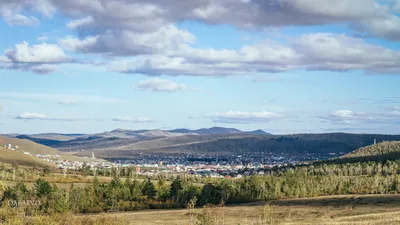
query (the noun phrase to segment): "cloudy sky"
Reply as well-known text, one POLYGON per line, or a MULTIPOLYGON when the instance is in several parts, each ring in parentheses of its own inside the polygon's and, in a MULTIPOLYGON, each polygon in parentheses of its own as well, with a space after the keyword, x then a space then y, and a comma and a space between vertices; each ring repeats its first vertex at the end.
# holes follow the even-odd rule
POLYGON ((234 127, 245 130, 261 129, 274 133, 348 132, 361 133, 400 133, 400 0, 336 0, 334 4, 329 0, 115 0, 0 0, 0 78, 0 133, 34 133, 45 132, 90 133, 120 128, 135 129, 148 129, 195 128, 217 126, 234 127))

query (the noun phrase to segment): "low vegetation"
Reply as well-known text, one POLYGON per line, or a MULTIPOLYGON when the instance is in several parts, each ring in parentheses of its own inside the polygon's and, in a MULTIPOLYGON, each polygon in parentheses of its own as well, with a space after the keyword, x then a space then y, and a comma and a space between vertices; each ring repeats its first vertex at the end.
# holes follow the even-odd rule
MULTIPOLYGON (((65 224, 63 215, 96 213, 139 211, 153 209, 180 209, 187 208, 186 214, 190 224, 230 224, 225 222, 225 205, 230 205, 266 201, 273 204, 262 208, 260 214, 254 215, 253 224, 273 224, 282 222, 280 218, 276 213, 275 206, 284 203, 284 199, 293 199, 332 195, 396 194, 400 192, 400 160, 377 159, 368 161, 351 161, 338 163, 334 161, 317 162, 309 165, 278 167, 268 170, 265 176, 254 176, 237 179, 215 179, 180 176, 170 177, 169 182, 166 176, 158 176, 156 180, 140 178, 132 173, 132 168, 105 170, 96 172, 97 177, 89 178, 94 172, 86 167, 65 176, 53 174, 50 168, 39 170, 24 170, 15 165, 10 168, 0 167, 0 175, 3 180, 12 180, 17 183, 12 186, 0 185, 1 210, 0 221, 13 224, 43 224, 46 219, 55 221, 56 224, 65 224), (59 181, 78 178, 88 183, 84 186, 75 186, 72 181, 67 188, 60 188, 59 181), (19 221, 15 216, 19 214, 29 216, 19 221), (29 188, 25 181, 34 181, 29 188), (104 175, 113 177, 106 181, 104 175), (31 205, 21 205, 21 202, 26 204, 27 200, 31 205)), ((362 149, 353 154, 366 155, 375 152, 382 154, 396 151, 399 142, 377 144, 370 148, 362 149)), ((75 224, 115 224, 115 220, 96 216, 86 217, 73 216, 75 224)), ((347 207, 352 207, 360 202, 358 197, 350 201, 347 207)), ((293 205, 297 200, 291 200, 293 205)))

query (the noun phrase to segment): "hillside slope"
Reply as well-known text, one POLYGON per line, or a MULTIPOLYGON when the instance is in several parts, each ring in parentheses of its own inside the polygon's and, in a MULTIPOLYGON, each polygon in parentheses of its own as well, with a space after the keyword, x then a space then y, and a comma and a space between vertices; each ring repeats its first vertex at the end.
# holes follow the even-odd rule
POLYGON ((224 134, 197 134, 198 130, 193 130, 181 129, 169 131, 157 130, 128 130, 120 129, 96 134, 80 136, 72 140, 64 141, 44 139, 37 139, 32 136, 17 136, 21 138, 28 138, 34 141, 65 152, 79 152, 78 156, 91 155, 91 151, 96 151, 96 156, 103 157, 117 157, 121 156, 126 157, 143 152, 143 154, 175 154, 179 153, 188 154, 221 154, 225 155, 234 154, 256 153, 297 154, 318 154, 326 156, 349 153, 359 148, 371 145, 375 138, 378 142, 389 141, 400 141, 400 135, 353 134, 343 133, 305 134, 281 135, 266 135, 259 131, 251 132, 243 132, 228 128, 209 128, 201 131, 213 132, 217 131, 224 134))
POLYGON ((368 157, 377 156, 384 156, 398 154, 400 155, 400 141, 395 141, 391 142, 383 142, 376 144, 360 148, 342 157, 345 158, 368 157))
MULTIPOLYGON (((22 153, 27 152, 32 154, 33 155, 39 154, 52 155, 59 155, 61 159, 65 160, 78 161, 83 161, 83 159, 82 158, 66 154, 55 149, 41 144, 36 143, 32 141, 24 139, 12 138, 1 136, 0 137, 0 146, 11 144, 14 148, 14 146, 19 146, 17 147, 19 148, 14 151, 8 150, 11 152, 21 153, 22 156, 28 156, 22 153)), ((6 154, 3 159, 7 159, 6 154)), ((33 158, 39 160, 39 159, 33 156, 32 157, 33 158)), ((27 157, 26 160, 30 159, 31 157, 27 157)), ((42 160, 39 161, 43 162, 42 160)))
MULTIPOLYGON (((252 153, 273 153, 280 154, 282 153, 296 155, 303 154, 319 154, 327 156, 331 153, 339 154, 348 153, 362 147, 372 144, 375 138, 379 141, 391 141, 395 140, 400 141, 400 135, 378 135, 356 134, 332 133, 334 134, 308 134, 286 135, 261 135, 239 134, 215 135, 188 135, 176 137, 170 137, 147 140, 129 142, 129 139, 122 143, 119 139, 105 142, 101 144, 86 145, 85 151, 97 151, 96 155, 103 157, 128 157, 142 152, 144 154, 205 154, 217 154, 222 155, 252 153)), ((58 148, 61 150, 73 150, 74 144, 63 148, 58 148)), ((81 152, 77 155, 88 155, 88 153, 81 152)))
POLYGON ((39 159, 33 156, 27 155, 19 151, 14 151, 1 147, 0 148, 0 162, 3 163, 8 164, 12 164, 14 163, 20 166, 35 167, 33 166, 39 167, 43 167, 47 166, 51 167, 55 167, 56 165, 39 159))
POLYGON ((6 145, 10 144, 13 146, 18 146, 19 150, 28 152, 32 154, 57 154, 58 151, 54 149, 44 145, 39 144, 29 140, 13 138, 4 137, 0 136, 0 145, 6 145))

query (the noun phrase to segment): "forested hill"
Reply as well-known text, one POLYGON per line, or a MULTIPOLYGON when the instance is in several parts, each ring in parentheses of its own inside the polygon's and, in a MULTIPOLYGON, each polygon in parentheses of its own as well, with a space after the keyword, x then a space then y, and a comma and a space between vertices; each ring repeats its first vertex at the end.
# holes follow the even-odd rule
POLYGON ((381 157, 396 156, 400 156, 400 141, 394 141, 392 142, 383 142, 376 144, 364 147, 363 147, 348 154, 342 157, 345 158, 352 158, 373 157, 381 157))

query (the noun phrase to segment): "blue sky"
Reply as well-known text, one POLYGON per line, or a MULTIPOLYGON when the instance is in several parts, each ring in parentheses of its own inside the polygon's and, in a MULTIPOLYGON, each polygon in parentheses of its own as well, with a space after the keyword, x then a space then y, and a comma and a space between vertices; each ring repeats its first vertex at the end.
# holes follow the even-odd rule
POLYGON ((133 1, 119 0, 111 2, 95 0, 89 2, 49 0, 17 1, 0 4, 0 66, 0 133, 40 133, 45 132, 92 133, 119 128, 134 129, 153 129, 196 128, 220 126, 249 130, 262 129, 275 134, 329 132, 376 133, 399 134, 400 122, 400 32, 400 1, 340 0, 333 6, 326 0, 255 0, 187 1, 167 0, 168 4, 160 5, 158 1, 133 1))

